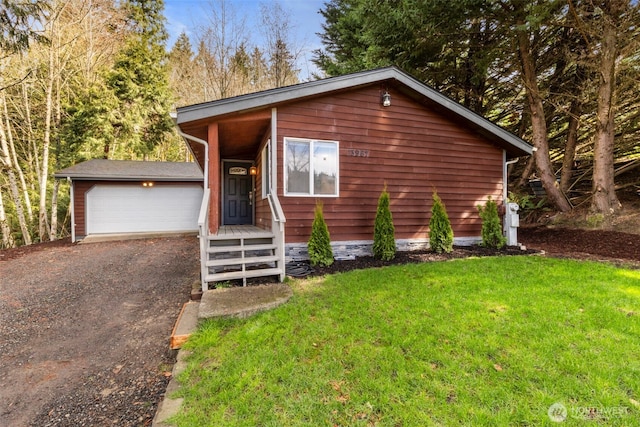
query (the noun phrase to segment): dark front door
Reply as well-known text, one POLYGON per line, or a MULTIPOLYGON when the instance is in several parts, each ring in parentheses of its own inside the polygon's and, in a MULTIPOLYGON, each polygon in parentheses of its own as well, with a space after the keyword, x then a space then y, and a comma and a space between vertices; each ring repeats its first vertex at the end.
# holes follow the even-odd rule
POLYGON ((252 188, 252 178, 249 173, 250 163, 238 163, 224 162, 224 169, 223 210, 224 225, 240 225, 253 223, 252 188))

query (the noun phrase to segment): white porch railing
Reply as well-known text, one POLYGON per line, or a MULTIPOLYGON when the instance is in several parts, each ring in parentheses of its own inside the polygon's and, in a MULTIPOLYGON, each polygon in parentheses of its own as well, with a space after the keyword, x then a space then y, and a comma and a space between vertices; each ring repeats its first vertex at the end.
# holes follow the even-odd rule
POLYGON ((285 275, 285 225, 286 219, 278 198, 274 191, 270 190, 268 197, 269 205, 271 210, 272 220, 272 232, 275 237, 275 241, 277 248, 277 253, 279 260, 278 265, 281 266, 280 281, 284 281, 285 275))
MULTIPOLYGON (((205 191, 199 213, 198 222, 200 245, 201 279, 202 291, 208 291, 208 283, 217 280, 213 278, 217 274, 211 274, 209 270, 210 265, 225 263, 210 260, 210 253, 218 252, 225 247, 221 246, 216 249, 210 247, 212 236, 209 235, 209 215, 210 193, 205 191)), ((272 216, 271 232, 270 233, 273 237, 274 253, 275 257, 269 260, 276 262, 276 267, 269 270, 271 274, 279 273, 279 281, 284 281, 285 273, 285 225, 286 219, 278 198, 275 194, 271 193, 268 197, 269 204, 272 216)), ((245 271, 243 266, 242 272, 244 281, 248 277, 254 277, 260 274, 260 270, 252 270, 249 275, 244 276, 245 271)), ((227 263, 239 264, 227 258, 227 263)), ((230 251, 237 252, 235 245, 230 251)), ((242 250, 251 250, 251 247, 249 247, 242 250)), ((226 235, 223 240, 229 239, 226 235)), ((248 238, 252 237, 248 234, 248 238)), ((244 263, 244 255, 242 255, 244 263)))
POLYGON ((208 245, 209 229, 208 225, 209 221, 209 213, 210 191, 205 189, 203 198, 198 218, 198 223, 200 246, 201 283, 202 291, 206 292, 208 288, 207 285, 206 278, 208 271, 206 264, 208 259, 208 254, 207 249, 208 245))

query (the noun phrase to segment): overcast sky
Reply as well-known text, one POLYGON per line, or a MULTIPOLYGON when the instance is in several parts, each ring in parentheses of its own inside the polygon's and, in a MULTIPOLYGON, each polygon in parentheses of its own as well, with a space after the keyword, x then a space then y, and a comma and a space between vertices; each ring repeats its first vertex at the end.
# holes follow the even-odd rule
MULTIPOLYGON (((320 32, 323 18, 317 11, 323 7, 325 0, 278 0, 282 8, 289 11, 291 24, 295 26, 294 31, 297 43, 305 49, 297 65, 301 69, 300 76, 301 80, 305 81, 309 79, 310 74, 317 71, 311 62, 313 50, 321 47, 320 38, 315 34, 320 32)), ((211 8, 211 0, 165 0, 165 15, 167 19, 167 27, 170 37, 168 47, 171 48, 179 34, 184 31, 195 45, 194 28, 207 23, 209 14, 207 10, 211 8)), ((260 3, 269 3, 273 0, 226 0, 233 6, 238 16, 246 15, 247 25, 251 32, 251 37, 259 37, 258 24, 260 17, 260 3)))

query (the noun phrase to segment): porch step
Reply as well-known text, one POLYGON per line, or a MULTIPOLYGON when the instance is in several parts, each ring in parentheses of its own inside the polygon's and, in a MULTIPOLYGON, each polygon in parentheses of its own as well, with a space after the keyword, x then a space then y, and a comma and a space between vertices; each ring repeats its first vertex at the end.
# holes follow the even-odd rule
POLYGON ((244 244, 246 245, 224 246, 209 246, 206 251, 210 254, 230 252, 252 251, 265 250, 276 250, 276 244, 244 244))
POLYGON ((216 282, 239 279, 267 276, 273 276, 282 274, 283 270, 280 268, 269 268, 267 269, 261 269, 241 271, 223 272, 221 273, 209 274, 205 277, 207 282, 216 282))
POLYGON ((207 261, 206 264, 207 267, 214 267, 235 265, 248 264, 268 263, 278 261, 278 256, 274 255, 269 255, 267 256, 257 256, 251 257, 239 258, 216 259, 207 261))

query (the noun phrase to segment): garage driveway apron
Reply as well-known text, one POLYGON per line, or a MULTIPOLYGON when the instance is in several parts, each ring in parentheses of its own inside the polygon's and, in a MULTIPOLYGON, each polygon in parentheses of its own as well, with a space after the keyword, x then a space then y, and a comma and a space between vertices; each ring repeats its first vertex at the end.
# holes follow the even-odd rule
POLYGON ((198 240, 192 236, 75 245, 71 244, 32 251, 18 258, 0 262, 0 426, 40 425, 141 425, 151 420, 167 381, 163 373, 170 370, 173 360, 168 348, 168 337, 182 304, 188 300, 192 283, 199 277, 198 240))

